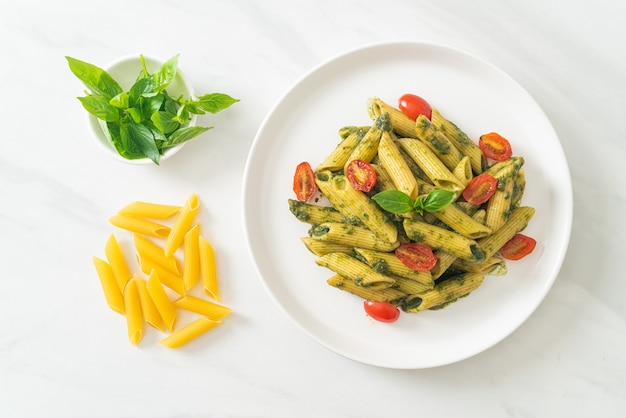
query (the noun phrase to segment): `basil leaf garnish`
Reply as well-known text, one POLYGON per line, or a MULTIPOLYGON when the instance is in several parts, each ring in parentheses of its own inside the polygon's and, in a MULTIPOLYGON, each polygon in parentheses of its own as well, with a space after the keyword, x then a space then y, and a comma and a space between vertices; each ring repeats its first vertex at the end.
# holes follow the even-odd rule
POLYGON ((371 197, 382 208, 387 211, 396 214, 402 214, 410 212, 413 208, 414 203, 412 198, 403 192, 396 190, 385 190, 371 197))

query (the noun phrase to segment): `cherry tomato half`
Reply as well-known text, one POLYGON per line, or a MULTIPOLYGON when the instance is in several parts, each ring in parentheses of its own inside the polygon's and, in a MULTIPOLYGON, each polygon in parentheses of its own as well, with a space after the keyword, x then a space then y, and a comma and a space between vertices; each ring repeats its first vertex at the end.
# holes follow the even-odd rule
POLYGON ((400 97, 398 102, 399 108, 406 116, 415 121, 421 113, 430 120, 432 113, 432 109, 428 102, 422 98, 416 95, 412 94, 405 94, 400 97))
POLYGON ((369 193, 375 185, 377 180, 375 169, 367 162, 359 159, 353 160, 346 166, 346 177, 354 189, 369 193))
POLYGON ((402 243, 395 251, 396 257, 406 266, 414 270, 421 271, 427 271, 432 269, 437 263, 437 259, 430 247, 424 244, 414 243, 402 243))
POLYGON ((504 245, 500 250, 501 255, 506 259, 513 260, 518 260, 522 258, 531 253, 534 249, 536 245, 536 240, 531 237, 518 233, 510 240, 506 243, 504 245))
POLYGON ((388 302, 381 302, 369 300, 364 301, 364 308, 366 313, 372 318, 378 321, 383 322, 392 322, 396 321, 399 317, 400 313, 399 309, 394 305, 388 302))
POLYGON ((504 161, 508 159, 512 156, 512 151, 511 146, 508 140, 497 133, 492 132, 481 136, 480 135, 479 143, 479 147, 485 156, 496 161, 504 161))
POLYGON ((314 195, 317 190, 317 185, 315 181, 315 176, 313 170, 308 162, 302 162, 297 167, 294 175, 293 184, 293 189, 299 201, 308 201, 314 195))
POLYGON ((481 205, 490 199, 497 190, 498 180, 488 173, 482 173, 471 180, 462 193, 463 198, 468 202, 475 205, 481 205))

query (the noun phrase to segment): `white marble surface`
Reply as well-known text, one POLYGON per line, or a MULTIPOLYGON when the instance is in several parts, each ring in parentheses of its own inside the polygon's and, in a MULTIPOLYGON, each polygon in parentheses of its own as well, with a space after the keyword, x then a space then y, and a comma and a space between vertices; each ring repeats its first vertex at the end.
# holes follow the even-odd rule
POLYGON ((626 416, 626 287, 624 275, 626 190, 618 172, 626 158, 624 116, 626 97, 625 3, 617 0, 579 1, 399 1, 106 1, 5 1, 0 12, 0 114, 2 119, 0 166, 0 417, 374 417, 388 416, 545 417, 626 416), (393 40, 429 41, 465 49, 504 69, 533 95, 548 115, 561 139, 570 166, 574 190, 574 219, 569 252, 552 290, 531 318, 508 338, 487 351, 462 362, 433 369, 409 371, 383 369, 357 363, 330 352, 302 333, 271 301, 258 278, 244 244, 240 205, 242 177, 248 151, 262 120, 282 94, 308 70, 339 53, 374 42, 393 40), (127 343, 123 318, 106 308, 90 256, 103 254, 104 241, 113 230, 106 219, 130 200, 180 202, 196 191, 203 202, 201 220, 206 236, 215 244, 224 299, 236 313, 199 342, 175 352, 158 346, 153 332, 136 348, 127 343), (208 122, 217 126, 208 139, 194 141, 160 167, 126 165, 102 153, 89 136, 85 113, 76 99, 83 89, 65 65, 65 54, 103 65, 119 56, 137 51, 165 57, 181 53, 180 63, 198 91, 225 91, 242 101, 208 122))

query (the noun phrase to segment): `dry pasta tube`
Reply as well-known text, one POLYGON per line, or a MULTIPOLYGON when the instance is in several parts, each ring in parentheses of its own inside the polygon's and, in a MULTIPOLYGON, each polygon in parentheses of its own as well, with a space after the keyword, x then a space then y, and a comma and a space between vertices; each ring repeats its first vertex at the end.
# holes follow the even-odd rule
POLYGON ((183 280, 186 291, 190 289, 198 282, 200 275, 200 267, 199 244, 200 231, 199 224, 196 224, 185 234, 183 246, 184 250, 183 255, 183 280))
POLYGON ((214 320, 220 320, 229 315, 232 311, 231 309, 223 305, 218 304, 196 297, 190 295, 186 295, 174 301, 175 307, 197 313, 214 320))
POLYGON ((165 338, 158 342, 159 344, 171 348, 178 348, 186 344, 206 332, 220 324, 221 324, 221 321, 217 321, 207 318, 199 318, 180 329, 175 331, 165 338))
POLYGON ((143 336, 143 322, 144 324, 140 297, 138 288, 135 280, 131 279, 125 287, 123 292, 125 307, 127 326, 129 340, 133 345, 137 345, 141 340, 143 336))
POLYGON ((94 256, 93 260, 107 303, 112 310, 121 314, 124 314, 125 310, 123 296, 110 264, 106 262, 106 261, 94 256))
POLYGON ((180 213, 177 218, 168 235, 164 247, 164 252, 166 256, 172 256, 181 245, 184 239, 184 236, 191 227, 194 221, 194 219, 200 207, 200 203, 197 195, 194 192, 187 200, 181 209, 180 213))
POLYGON ((109 222, 116 227, 134 232, 159 238, 166 238, 170 232, 170 228, 167 226, 141 218, 118 214, 109 218, 109 222))
POLYGON ((177 275, 181 275, 182 270, 177 259, 173 256, 166 256, 162 248, 152 242, 148 239, 136 233, 133 236, 134 244, 138 255, 143 259, 150 259, 155 264, 177 275))
POLYGON ((142 313, 146 323, 161 331, 164 331, 163 321, 147 289, 147 283, 145 279, 135 276, 133 279, 136 283, 141 303, 142 313))
POLYGON ((198 241, 199 245, 200 271, 204 292, 209 296, 218 301, 220 300, 217 276, 214 250, 208 241, 204 238, 200 236, 198 241))
POLYGON ((173 303, 169 298, 161 282, 157 273, 153 270, 150 274, 147 281, 147 289, 150 296, 167 330, 171 332, 174 328, 177 317, 176 310, 173 303))
POLYGON ((394 288, 375 289, 363 287, 356 284, 351 280, 339 275, 334 275, 326 281, 331 286, 347 292, 367 300, 370 300, 382 302, 391 302, 398 301, 407 295, 401 291, 394 288))
POLYGON ((166 286, 180 295, 184 295, 186 293, 182 276, 175 274, 150 260, 152 259, 143 258, 139 255, 137 255, 137 259, 139 266, 143 273, 150 274, 153 270, 157 273, 162 283, 166 286))
POLYGON ((108 239, 105 245, 105 254, 116 278, 120 291, 123 291, 126 284, 131 278, 132 276, 123 255, 117 240, 114 234, 111 234, 108 239))
POLYGON ((118 212, 121 215, 139 217, 144 217, 156 219, 166 219, 177 213, 181 208, 180 206, 176 206, 159 204, 139 201, 135 201, 125 206, 118 212))

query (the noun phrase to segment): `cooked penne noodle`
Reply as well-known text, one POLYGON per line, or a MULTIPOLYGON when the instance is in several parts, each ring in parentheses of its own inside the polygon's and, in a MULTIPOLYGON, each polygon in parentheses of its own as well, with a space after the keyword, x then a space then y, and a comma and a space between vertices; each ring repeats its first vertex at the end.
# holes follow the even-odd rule
POLYGON ((525 172, 523 168, 519 168, 516 178, 513 191, 512 203, 513 207, 517 207, 520 203, 523 196, 526 184, 525 172))
POLYGON ((463 259, 472 260, 479 262, 485 260, 485 254, 478 244, 476 240, 470 239, 452 231, 429 224, 425 222, 406 219, 404 223, 405 232, 412 241, 424 243, 434 249, 441 249, 463 259))
POLYGON ((376 271, 381 273, 409 279, 420 283, 425 290, 434 286, 434 282, 429 271, 419 271, 413 270, 402 263, 398 257, 394 253, 388 252, 373 251, 362 248, 356 248, 355 251, 366 263, 376 271))
POLYGON ((141 302, 142 313, 146 323, 161 331, 164 331, 163 321, 158 310, 147 289, 147 284, 146 280, 137 276, 134 276, 133 281, 135 281, 141 302))
POLYGON ((135 201, 123 207, 118 213, 122 215, 134 217, 143 217, 157 219, 166 219, 177 213, 181 208, 180 206, 176 206, 159 204, 139 201, 135 201))
POLYGON ((351 154, 365 134, 366 131, 359 129, 354 129, 333 151, 333 152, 326 157, 324 161, 316 167, 316 171, 328 170, 335 171, 342 169, 348 161, 351 154))
POLYGON ((186 295, 174 301, 174 305, 178 308, 197 313, 214 320, 220 320, 229 315, 232 311, 231 309, 223 305, 217 304, 194 296, 186 295))
POLYGON ((200 277, 200 266, 199 243, 200 231, 199 224, 195 224, 185 235, 183 245, 184 249, 183 258, 183 280, 186 291, 192 288, 198 281, 200 277))
POLYGON ((460 162, 463 156, 449 139, 440 131, 436 128, 426 116, 422 114, 416 120, 415 128, 416 136, 434 152, 440 160, 450 171, 454 170, 460 162))
POLYGON ((312 239, 336 244, 349 247, 360 247, 373 250, 384 251, 392 251, 399 246, 399 242, 390 243, 378 237, 371 230, 361 227, 343 223, 322 223, 324 224, 315 225, 310 228, 309 234, 312 239))
POLYGON ((174 328, 177 317, 176 310, 173 303, 168 296, 161 282, 157 273, 153 270, 150 274, 147 281, 147 290, 159 314, 162 319, 166 329, 171 332, 174 328))
POLYGON ((395 283, 394 278, 378 273, 366 264, 358 260, 343 253, 329 253, 317 259, 316 263, 321 266, 329 269, 342 276, 352 280, 358 285, 374 289, 379 289, 389 287, 395 283))
POLYGON ((435 250, 434 253, 437 259, 437 263, 430 272, 433 280, 436 280, 442 276, 448 269, 458 258, 456 255, 450 253, 443 250, 435 250))
POLYGON ((458 179, 461 184, 465 187, 470 183, 473 178, 473 175, 470 160, 468 156, 463 156, 463 157, 457 166, 452 170, 452 174, 458 179))
POLYGON ((288 199, 289 207, 292 214, 300 221, 311 224, 318 224, 326 222, 338 222, 336 223, 346 222, 346 219, 339 211, 332 207, 328 206, 319 206, 293 199, 288 199))
POLYGON ((125 215, 117 214, 109 218, 109 222, 115 226, 122 229, 128 230, 132 232, 153 236, 159 238, 166 238, 170 232, 170 228, 167 226, 144 219, 125 215))
POLYGON ((475 290, 483 282, 484 276, 478 273, 464 273, 457 276, 446 279, 440 283, 436 284, 434 288, 425 292, 407 297, 404 308, 405 312, 415 312, 433 308, 445 304, 451 303, 475 290))
POLYGON ((475 175, 482 173, 486 167, 487 161, 479 147, 461 130, 453 123, 442 116, 438 109, 432 108, 431 122, 451 141, 462 154, 469 157, 472 169, 475 175))
POLYGON ((143 259, 149 259, 153 261, 153 263, 158 265, 176 275, 182 275, 182 270, 178 260, 173 256, 166 256, 163 249, 148 239, 134 232, 133 237, 134 244, 137 254, 143 259))
POLYGON ((347 160, 346 164, 354 160, 362 160, 369 163, 376 156, 380 140, 383 132, 391 130, 391 125, 389 115, 385 113, 376 118, 376 119, 371 127, 363 136, 357 145, 352 151, 347 160))
POLYGON ((165 338, 159 341, 159 344, 171 348, 178 348, 184 345, 213 328, 221 324, 221 321, 217 321, 207 318, 200 317, 189 324, 178 330, 173 332, 165 338))
POLYGON ((486 274, 496 276, 505 275, 507 271, 506 261, 501 257, 493 256, 481 263, 473 263, 460 259, 455 260, 453 267, 458 270, 463 271, 486 274))
POLYGON ((204 292, 218 302, 220 299, 216 269, 215 256, 213 248, 209 242, 204 238, 200 236, 199 239, 199 248, 200 270, 204 292))
POLYGON ((125 307, 125 314, 127 323, 128 337, 131 344, 136 345, 140 342, 143 336, 143 326, 144 322, 139 292, 136 281, 131 278, 126 285, 123 292, 125 307))
POLYGON ((358 285, 352 280, 348 279, 337 274, 328 279, 327 283, 331 286, 368 300, 383 302, 391 302, 399 300, 407 295, 406 294, 394 288, 373 289, 370 287, 365 287, 358 285))
POLYGON ((320 256, 333 252, 342 252, 347 254, 351 254, 354 252, 354 248, 351 246, 343 245, 328 241, 323 241, 315 239, 308 237, 302 237, 301 239, 309 251, 315 255, 320 256))
POLYGON ((174 254, 181 245, 184 239, 184 236, 191 227, 194 221, 196 215, 200 207, 200 203, 197 195, 194 193, 187 199, 180 212, 166 239, 164 247, 164 252, 166 256, 170 256, 174 254))
POLYGON ((405 137, 415 137, 415 121, 406 116, 403 112, 387 104, 378 97, 368 99, 367 107, 368 113, 371 119, 374 120, 384 113, 388 113, 391 122, 392 130, 399 135, 405 137))
POLYGON ((351 187, 345 176, 341 175, 332 176, 332 173, 325 171, 316 174, 316 182, 321 191, 336 208, 348 219, 357 219, 370 230, 379 237, 389 243, 395 243, 397 239, 397 230, 394 225, 382 211, 366 194, 351 187))
POLYGON ((501 227, 491 235, 480 239, 477 241, 479 245, 483 250, 485 255, 485 259, 488 259, 497 253, 501 247, 517 233, 523 230, 535 213, 535 209, 528 206, 522 206, 512 210, 511 214, 502 227, 501 227))
POLYGON ((108 262, 99 258, 94 256, 92 257, 107 303, 112 310, 121 314, 125 312, 123 296, 112 268, 108 262))
POLYGON ((495 231, 503 225, 509 217, 512 207, 512 197, 514 190, 516 180, 520 165, 514 164, 507 165, 497 173, 498 185, 497 189, 487 203, 485 225, 495 231))
POLYGON ((450 171, 434 152, 425 144, 418 139, 408 138, 399 138, 398 141, 400 145, 405 151, 416 163, 419 166, 434 185, 440 188, 456 192, 462 191, 464 187, 461 183, 450 171))
POLYGON ((111 234, 107 240, 105 247, 105 255, 112 269, 117 281, 119 289, 123 292, 125 286, 132 276, 129 269, 117 240, 114 234, 111 234))
POLYGON ((393 141, 389 132, 383 132, 379 145, 378 152, 380 163, 383 166, 395 185, 395 189, 400 190, 414 199, 418 196, 418 184, 409 167, 403 158, 398 147, 393 141))
POLYGON ((148 258, 143 257, 137 253, 137 261, 142 273, 149 274, 153 271, 157 273, 162 283, 169 288, 180 295, 184 295, 186 293, 184 283, 182 276, 175 274, 148 258))

